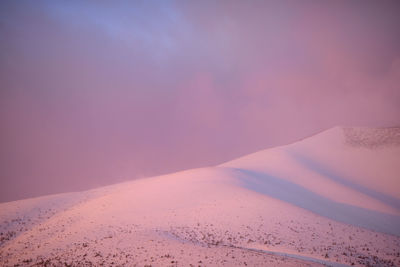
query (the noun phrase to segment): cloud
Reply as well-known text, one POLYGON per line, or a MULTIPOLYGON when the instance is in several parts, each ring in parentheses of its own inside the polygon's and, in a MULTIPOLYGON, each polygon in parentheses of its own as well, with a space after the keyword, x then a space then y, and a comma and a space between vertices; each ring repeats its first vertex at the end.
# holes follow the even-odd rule
POLYGON ((400 7, 396 1, 365 1, 361 4, 355 1, 323 3, 308 2, 272 1, 189 2, 185 1, 157 2, 58 2, 50 1, 26 2, 2 1, 0 11, 0 122, 2 126, 0 142, 3 149, 0 153, 1 201, 64 191, 80 190, 128 179, 215 164, 261 149, 290 142, 319 130, 337 125, 390 126, 400 123, 400 97, 399 78, 400 38, 398 31, 400 7))

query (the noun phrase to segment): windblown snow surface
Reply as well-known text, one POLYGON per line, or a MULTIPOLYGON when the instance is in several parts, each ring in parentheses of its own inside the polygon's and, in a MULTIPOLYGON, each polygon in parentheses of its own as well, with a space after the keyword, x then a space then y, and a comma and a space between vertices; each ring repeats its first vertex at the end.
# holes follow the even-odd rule
POLYGON ((381 129, 337 127, 292 144, 262 151, 213 167, 189 170, 162 176, 136 180, 83 192, 60 194, 0 204, 0 266, 182 266, 358 266, 400 266, 400 128, 385 128, 381 129))

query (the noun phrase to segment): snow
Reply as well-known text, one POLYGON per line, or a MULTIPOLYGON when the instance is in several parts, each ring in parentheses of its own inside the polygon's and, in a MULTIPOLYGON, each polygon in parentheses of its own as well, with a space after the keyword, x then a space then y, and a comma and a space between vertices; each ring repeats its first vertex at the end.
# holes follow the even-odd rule
POLYGON ((141 179, 82 192, 55 195, 0 204, 0 265, 8 266, 52 263, 59 264, 165 266, 267 266, 374 265, 381 266, 400 265, 400 192, 399 188, 400 160, 400 128, 377 129, 336 127, 319 134, 289 145, 265 150, 213 167, 190 170, 157 177, 141 179))

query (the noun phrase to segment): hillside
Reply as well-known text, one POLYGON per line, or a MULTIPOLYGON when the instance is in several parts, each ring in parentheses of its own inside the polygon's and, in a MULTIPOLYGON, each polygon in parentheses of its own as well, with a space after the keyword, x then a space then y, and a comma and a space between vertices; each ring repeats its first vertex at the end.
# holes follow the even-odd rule
POLYGON ((400 264, 400 128, 387 128, 381 129, 336 127, 292 144, 262 151, 213 167, 190 170, 167 175, 137 180, 82 192, 55 195, 4 203, 0 203, 0 266, 66 265, 189 266, 317 266, 321 265, 336 266, 358 265, 395 266, 400 264))

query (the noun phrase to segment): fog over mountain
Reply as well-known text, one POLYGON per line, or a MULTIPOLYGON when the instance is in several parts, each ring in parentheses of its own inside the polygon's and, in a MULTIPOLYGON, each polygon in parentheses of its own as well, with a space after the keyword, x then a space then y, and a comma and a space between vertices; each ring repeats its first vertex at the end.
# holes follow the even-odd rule
POLYGON ((0 202, 48 194, 83 190, 137 178, 158 175, 191 168, 216 165, 262 149, 290 143, 337 125, 379 127, 400 125, 400 6, 399 1, 199 1, 5 1, 0 4, 0 202))

